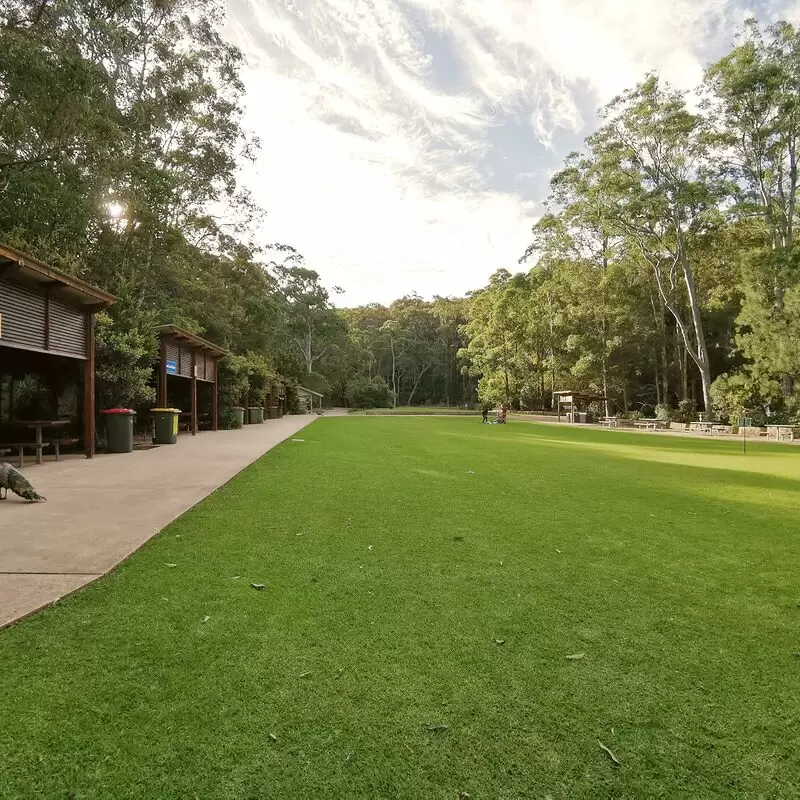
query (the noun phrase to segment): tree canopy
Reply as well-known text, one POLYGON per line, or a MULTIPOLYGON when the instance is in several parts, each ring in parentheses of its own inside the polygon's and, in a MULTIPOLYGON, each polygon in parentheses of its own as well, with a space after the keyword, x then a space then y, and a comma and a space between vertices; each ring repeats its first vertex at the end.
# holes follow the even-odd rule
POLYGON ((550 409, 554 390, 589 389, 608 398, 604 413, 642 409, 794 418, 799 411, 800 255, 796 241, 800 121, 800 34, 784 22, 764 28, 751 19, 728 54, 708 67, 696 92, 680 92, 652 73, 602 109, 598 128, 553 176, 545 212, 536 222, 519 268, 497 270, 485 285, 462 298, 405 296, 390 303, 337 310, 336 294, 290 244, 254 245, 264 214, 241 187, 240 170, 258 152, 258 141, 242 127, 242 54, 221 36, 225 5, 219 0, 74 3, 67 0, 0 0, 0 239, 114 293, 120 301, 97 319, 98 387, 102 402, 138 404, 152 401, 151 372, 158 324, 174 322, 229 349, 227 404, 259 393, 275 376, 303 382, 336 402, 353 406, 506 402, 521 409, 550 409))

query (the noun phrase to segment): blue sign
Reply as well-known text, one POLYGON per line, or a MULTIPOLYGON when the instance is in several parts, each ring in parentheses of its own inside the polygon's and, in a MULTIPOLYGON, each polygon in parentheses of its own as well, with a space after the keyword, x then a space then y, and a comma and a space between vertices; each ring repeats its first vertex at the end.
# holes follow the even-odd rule
POLYGON ((166 372, 169 374, 177 374, 178 370, 177 369, 177 362, 173 360, 167 360, 166 365, 166 372))

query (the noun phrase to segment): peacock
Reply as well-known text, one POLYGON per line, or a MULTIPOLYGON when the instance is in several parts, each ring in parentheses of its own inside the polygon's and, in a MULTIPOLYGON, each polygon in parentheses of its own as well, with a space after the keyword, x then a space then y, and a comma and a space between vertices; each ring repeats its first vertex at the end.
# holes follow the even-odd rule
POLYGON ((46 500, 43 496, 39 495, 27 479, 14 467, 10 464, 6 463, 0 463, 0 501, 7 498, 8 490, 30 502, 36 502, 46 500))

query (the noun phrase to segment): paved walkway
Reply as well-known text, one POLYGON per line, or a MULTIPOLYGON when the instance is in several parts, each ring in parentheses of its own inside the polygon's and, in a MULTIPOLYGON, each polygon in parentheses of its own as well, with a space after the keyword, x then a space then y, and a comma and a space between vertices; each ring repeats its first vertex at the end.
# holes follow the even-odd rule
POLYGON ((236 431, 204 432, 195 437, 181 436, 177 444, 127 454, 101 455, 92 460, 72 459, 26 468, 25 473, 38 491, 49 499, 46 503, 29 504, 10 494, 8 500, 0 503, 0 626, 7 625, 105 574, 163 528, 277 444, 290 437, 319 417, 312 415, 286 417, 236 431))

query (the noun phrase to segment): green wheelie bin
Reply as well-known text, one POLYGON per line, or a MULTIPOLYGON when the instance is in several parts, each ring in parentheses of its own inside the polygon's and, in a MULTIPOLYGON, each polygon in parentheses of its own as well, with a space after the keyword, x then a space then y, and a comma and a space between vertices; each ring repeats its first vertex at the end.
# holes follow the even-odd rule
POLYGON ((150 410, 154 417, 155 422, 153 443, 161 445, 177 443, 178 433, 178 421, 181 410, 173 408, 154 408, 150 410))
POLYGON ((101 413, 105 420, 107 447, 110 453, 129 453, 133 451, 133 425, 135 414, 135 410, 124 408, 104 409, 101 413))

